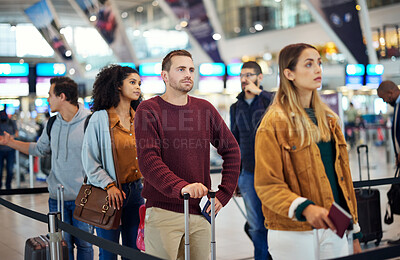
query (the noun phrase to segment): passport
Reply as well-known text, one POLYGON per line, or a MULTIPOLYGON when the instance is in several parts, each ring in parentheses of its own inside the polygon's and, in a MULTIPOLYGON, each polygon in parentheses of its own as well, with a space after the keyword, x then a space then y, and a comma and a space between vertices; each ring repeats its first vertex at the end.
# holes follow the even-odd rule
POLYGON ((349 226, 352 216, 338 204, 334 201, 333 203, 329 211, 329 212, 328 216, 335 226, 337 231, 336 233, 341 239, 349 226))
MULTIPOLYGON (((203 215, 207 220, 211 225, 211 216, 206 212, 207 208, 211 205, 211 203, 207 196, 204 196, 201 200, 199 204, 201 209, 201 212, 203 215)), ((211 215, 211 210, 210 213, 211 215)))

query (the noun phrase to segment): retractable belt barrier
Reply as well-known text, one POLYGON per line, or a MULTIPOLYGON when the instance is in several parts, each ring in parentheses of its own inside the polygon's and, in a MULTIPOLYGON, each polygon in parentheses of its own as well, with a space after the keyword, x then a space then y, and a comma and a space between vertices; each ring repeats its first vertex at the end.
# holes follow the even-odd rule
MULTIPOLYGON (((125 258, 129 259, 146 260, 156 260, 161 259, 147 254, 146 254, 132 248, 124 246, 97 236, 93 235, 60 220, 56 219, 56 225, 62 230, 78 238, 86 241, 92 244, 102 248, 112 253, 120 255, 125 258)), ((48 223, 48 216, 44 214, 19 206, 8 201, 0 197, 0 204, 24 216, 32 218, 36 220, 44 223, 48 223)))
MULTIPOLYGON (((117 254, 129 259, 148 260, 154 260, 161 259, 138 251, 132 248, 124 246, 97 236, 95 236, 60 220, 56 219, 56 225, 62 230, 78 238, 86 241, 92 244, 102 248, 112 253, 117 254)), ((390 246, 384 248, 380 248, 365 252, 335 259, 342 260, 358 260, 381 259, 388 259, 400 256, 400 245, 390 246)), ((44 223, 48 224, 48 216, 44 214, 16 205, 0 197, 0 204, 20 214, 44 223)), ((353 182, 353 186, 356 188, 371 186, 387 185, 390 184, 400 183, 400 178, 386 178, 384 179, 378 179, 374 180, 353 182)), ((0 190, 0 195, 29 194, 47 193, 47 188, 30 188, 28 189, 0 190)))
POLYGON ((385 178, 381 179, 376 179, 372 180, 360 181, 353 182, 354 189, 355 188, 366 187, 375 186, 386 185, 400 183, 400 178, 385 178))
POLYGON ((38 188, 24 188, 12 189, 0 190, 0 195, 16 195, 29 194, 33 194, 48 193, 48 188, 46 187, 40 187, 38 188))

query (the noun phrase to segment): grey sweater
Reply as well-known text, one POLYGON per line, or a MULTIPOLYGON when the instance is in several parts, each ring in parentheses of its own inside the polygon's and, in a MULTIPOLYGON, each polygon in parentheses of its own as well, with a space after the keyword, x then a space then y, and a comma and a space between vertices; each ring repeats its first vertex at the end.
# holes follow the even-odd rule
POLYGON ((51 153, 52 157, 51 163, 52 163, 51 173, 47 179, 48 187, 50 198, 55 199, 57 198, 57 185, 61 183, 64 187, 64 197, 65 201, 70 201, 75 200, 82 184, 85 173, 82 166, 81 155, 84 133, 84 124, 86 117, 90 114, 89 110, 84 109, 82 104, 79 104, 79 109, 78 111, 70 122, 63 120, 60 114, 57 115, 57 119, 55 120, 51 130, 51 139, 50 141, 45 129, 37 142, 38 143, 31 143, 29 149, 29 154, 41 157, 51 153))

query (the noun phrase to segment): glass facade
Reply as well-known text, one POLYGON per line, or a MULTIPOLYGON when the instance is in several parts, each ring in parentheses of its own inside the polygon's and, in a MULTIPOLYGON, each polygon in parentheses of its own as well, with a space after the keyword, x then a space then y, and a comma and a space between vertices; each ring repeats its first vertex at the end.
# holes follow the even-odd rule
POLYGON ((283 1, 279 0, 242 0, 238 1, 222 0, 216 0, 215 4, 220 21, 226 38, 232 38, 269 30, 275 30, 291 28, 297 25, 309 23, 313 21, 311 15, 301 0, 287 0, 283 1))
POLYGON ((124 24, 127 31, 127 35, 132 45, 138 59, 158 58, 163 56, 169 52, 176 49, 190 49, 188 33, 180 29, 172 18, 165 14, 163 10, 159 7, 158 1, 149 1, 146 3, 140 4, 128 10, 125 10, 124 15, 120 15, 123 19, 124 24))

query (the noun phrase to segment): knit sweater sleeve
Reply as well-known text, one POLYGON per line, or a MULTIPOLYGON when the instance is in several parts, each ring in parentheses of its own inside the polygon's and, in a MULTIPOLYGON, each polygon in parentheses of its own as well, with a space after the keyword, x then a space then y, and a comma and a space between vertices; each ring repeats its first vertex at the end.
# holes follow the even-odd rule
POLYGON ((218 187, 219 189, 216 195, 218 199, 224 207, 227 204, 236 188, 240 171, 240 151, 239 146, 235 138, 232 133, 227 126, 218 112, 214 107, 211 108, 212 114, 211 121, 211 142, 213 146, 217 149, 218 154, 222 156, 223 161, 222 170, 222 178, 221 183, 218 187))
POLYGON ((135 130, 137 149, 139 167, 142 174, 146 181, 152 186, 165 196, 173 198, 181 198, 181 191, 183 187, 189 184, 188 182, 174 174, 162 160, 161 152, 163 143, 159 130, 161 129, 160 121, 152 108, 144 102, 138 106, 135 117, 135 130))

